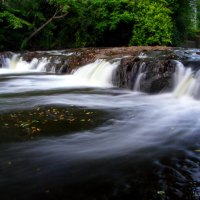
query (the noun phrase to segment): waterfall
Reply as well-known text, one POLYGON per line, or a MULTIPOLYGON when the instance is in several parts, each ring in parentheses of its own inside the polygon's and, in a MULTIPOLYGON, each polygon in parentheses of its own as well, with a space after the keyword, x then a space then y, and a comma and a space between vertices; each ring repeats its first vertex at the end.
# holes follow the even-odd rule
MULTIPOLYGON (((65 75, 61 77, 54 75, 57 82, 62 86, 75 87, 79 86, 88 87, 112 87, 113 74, 115 73, 116 69, 119 65, 120 59, 111 60, 110 62, 103 59, 99 59, 94 62, 81 67, 74 71, 69 75, 65 75), (59 79, 61 82, 59 83, 59 79)), ((19 54, 14 54, 11 59, 2 57, 1 62, 0 74, 30 73, 38 73, 45 72, 56 73, 56 64, 49 61, 48 57, 43 57, 39 59, 34 58, 29 62, 25 61, 19 54)), ((196 99, 200 99, 200 71, 195 72, 190 68, 186 68, 180 61, 176 61, 176 68, 172 78, 174 82, 174 86, 173 95, 177 98, 184 96, 189 96, 196 99)), ((135 81, 133 87, 133 91, 141 91, 141 83, 144 79, 146 72, 146 63, 142 62, 136 72, 135 81)))
POLYGON ((181 62, 177 61, 175 61, 176 63, 176 67, 174 75, 174 86, 175 88, 179 85, 183 78, 185 74, 185 67, 181 62))
POLYGON ((76 70, 73 74, 77 79, 81 80, 87 84, 88 84, 91 86, 97 86, 108 87, 113 86, 112 84, 112 80, 113 74, 115 70, 118 66, 120 61, 118 60, 117 60, 112 63, 109 62, 105 60, 96 60, 95 62, 82 67, 76 70))
MULTIPOLYGON (((176 66, 175 71, 172 78, 173 82, 173 88, 172 94, 177 98, 181 98, 179 97, 186 96, 191 97, 195 99, 200 99, 200 70, 198 71, 193 71, 192 68, 186 67, 180 62, 179 61, 175 61, 176 66)), ((139 67, 138 71, 136 73, 136 78, 134 84, 133 90, 136 91, 141 91, 141 83, 144 79, 143 78, 145 75, 146 71, 144 67, 146 66, 145 62, 143 62, 139 67)), ((150 83, 151 85, 151 80, 148 84, 150 83)))
MULTIPOLYGON (((44 57, 40 59, 34 58, 31 62, 27 62, 22 59, 19 55, 15 55, 10 59, 7 58, 3 60, 3 64, 0 70, 0 74, 6 74, 33 73, 50 72, 54 74, 51 78, 56 80, 55 86, 58 85, 64 87, 113 87, 112 81, 115 70, 118 66, 120 62, 120 59, 111 60, 111 62, 101 59, 87 65, 83 66, 72 72, 72 74, 65 75, 59 76, 61 75, 56 75, 56 67, 55 63, 50 63, 47 58, 44 57)), ((37 83, 33 83, 32 85, 37 85, 37 83)))
MULTIPOLYGON (((0 74, 18 73, 22 73, 39 72, 46 72, 47 70, 46 66, 49 64, 47 58, 41 58, 39 61, 37 58, 33 58, 31 62, 24 61, 18 54, 14 54, 11 59, 7 58, 4 58, 2 63, 2 67, 0 69, 0 74)), ((53 68, 49 71, 53 73, 55 70, 55 68, 53 68)))
POLYGON ((175 97, 187 96, 192 97, 196 99, 199 99, 200 95, 200 70, 196 72, 192 71, 192 69, 190 68, 185 68, 183 64, 177 61, 176 69, 174 77, 174 84, 175 88, 173 93, 175 97))
POLYGON ((144 76, 144 72, 143 69, 145 65, 144 61, 139 67, 138 74, 137 72, 137 77, 134 85, 134 89, 132 90, 136 91, 140 91, 140 86, 142 77, 144 76))

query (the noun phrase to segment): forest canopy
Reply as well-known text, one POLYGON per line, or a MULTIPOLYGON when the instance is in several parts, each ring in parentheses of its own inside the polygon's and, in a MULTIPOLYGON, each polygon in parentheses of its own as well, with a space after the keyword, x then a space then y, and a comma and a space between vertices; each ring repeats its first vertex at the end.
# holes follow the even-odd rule
POLYGON ((193 36, 199 27, 199 20, 200 16, 199 9, 200 5, 199 0, 33 0, 0 0, 0 50, 14 50, 59 49, 79 47, 125 46, 134 45, 166 45, 177 46, 187 38, 193 36))

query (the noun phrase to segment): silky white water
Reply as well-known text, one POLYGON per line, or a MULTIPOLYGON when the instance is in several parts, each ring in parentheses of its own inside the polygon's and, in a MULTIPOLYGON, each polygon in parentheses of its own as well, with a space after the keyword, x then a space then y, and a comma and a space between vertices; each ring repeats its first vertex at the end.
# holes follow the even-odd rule
POLYGON ((46 58, 43 58, 40 62, 38 59, 34 59, 29 63, 21 59, 18 55, 14 55, 11 60, 7 58, 2 68, 0 68, 0 74, 4 75, 8 74, 13 78, 8 81, 2 83, 1 93, 10 93, 30 91, 39 90, 43 90, 60 88, 79 87, 113 87, 112 78, 119 63, 117 60, 111 64, 111 63, 104 60, 98 60, 95 62, 82 67, 75 71, 69 75, 53 75, 56 69, 52 67, 49 74, 42 74, 42 72, 47 72, 47 68, 48 62, 46 58), (18 77, 17 74, 26 74, 26 75, 18 77), (31 74, 36 72, 38 75, 31 74))
POLYGON ((199 99, 200 95, 200 71, 195 72, 190 68, 185 68, 183 64, 182 63, 177 61, 177 65, 176 70, 174 77, 174 83, 175 89, 173 93, 175 97, 180 97, 187 96, 192 98, 199 99))
POLYGON ((0 69, 0 192, 3 199, 15 199, 19 200, 34 199, 89 199, 116 199, 137 198, 156 197, 162 190, 168 199, 179 198, 184 199, 190 193, 198 197, 199 189, 196 185, 200 183, 199 163, 200 135, 200 108, 198 99, 199 81, 199 72, 196 73, 177 62, 177 69, 174 75, 174 92, 154 95, 144 94, 139 91, 142 74, 142 67, 138 72, 138 76, 135 87, 136 92, 113 87, 112 79, 119 64, 117 60, 111 63, 104 60, 99 60, 78 69, 69 75, 58 75, 46 72, 46 65, 48 61, 44 59, 40 62, 36 59, 28 63, 16 56, 0 69))
MULTIPOLYGON (((21 73, 46 72, 46 67, 48 64, 49 63, 46 58, 43 58, 39 61, 38 59, 34 58, 30 63, 23 60, 18 54, 14 54, 11 59, 7 58, 4 58, 4 60, 2 68, 0 68, 0 74, 8 74, 21 73)), ((54 72, 54 69, 53 69, 50 71, 54 72)))
POLYGON ((141 66, 140 66, 138 71, 136 80, 134 86, 134 91, 140 91, 140 87, 141 81, 144 75, 143 68, 145 67, 145 63, 142 63, 141 66))

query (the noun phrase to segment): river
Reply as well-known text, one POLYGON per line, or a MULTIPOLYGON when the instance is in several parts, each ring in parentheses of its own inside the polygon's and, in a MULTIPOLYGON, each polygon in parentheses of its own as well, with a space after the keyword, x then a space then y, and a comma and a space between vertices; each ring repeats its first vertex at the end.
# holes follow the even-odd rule
POLYGON ((5 67, 0 68, 0 194, 1 200, 53 199, 86 200, 136 199, 140 200, 155 199, 186 199, 195 200, 200 198, 200 161, 199 157, 200 151, 200 104, 191 91, 197 90, 195 85, 198 78, 194 79, 189 70, 183 70, 183 66, 177 62, 178 71, 175 77, 175 88, 173 92, 153 95, 118 88, 112 85, 112 76, 120 61, 116 60, 111 63, 101 60, 78 69, 70 75, 56 75, 52 72, 46 73, 44 63, 36 64, 36 60, 30 63, 14 59, 5 61, 5 67))

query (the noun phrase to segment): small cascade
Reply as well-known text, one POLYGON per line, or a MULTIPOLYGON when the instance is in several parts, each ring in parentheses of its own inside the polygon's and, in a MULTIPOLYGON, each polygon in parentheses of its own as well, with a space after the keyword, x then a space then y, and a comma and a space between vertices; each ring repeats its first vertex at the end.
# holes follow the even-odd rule
POLYGON ((176 70, 174 77, 174 82, 175 88, 173 93, 175 97, 187 96, 192 97, 196 99, 199 99, 200 95, 200 70, 196 72, 192 71, 192 69, 190 68, 185 68, 183 64, 177 61, 177 65, 176 70))
POLYGON ((46 71, 53 73, 55 72, 55 67, 52 67, 50 70, 46 68, 49 63, 47 59, 48 58, 42 58, 39 60, 36 58, 32 59, 32 61, 31 62, 27 62, 22 59, 18 54, 14 54, 11 59, 7 58, 4 58, 2 67, 0 69, 0 74, 18 73, 22 73, 39 72, 48 72, 46 71))
POLYGON ((8 63, 7 67, 12 70, 15 70, 17 68, 17 64, 19 60, 19 56, 20 55, 17 54, 13 55, 13 56, 11 60, 7 59, 7 65, 8 63))
MULTIPOLYGON (((52 85, 50 85, 46 82, 42 83, 45 88, 64 87, 114 87, 112 82, 114 73, 120 62, 120 59, 111 60, 111 62, 101 59, 102 60, 97 60, 93 63, 83 66, 74 71, 70 74, 66 74, 62 76, 51 76, 51 79, 57 81, 52 85)), ((56 66, 53 62, 51 64, 47 58, 43 57, 39 60, 35 58, 30 62, 25 62, 19 55, 15 55, 10 59, 7 58, 2 61, 3 65, 0 69, 0 74, 7 74, 32 73, 40 73, 42 72, 59 73, 59 71, 56 72, 56 66)), ((29 79, 26 84, 26 88, 33 88, 33 84, 36 87, 40 87, 36 82, 32 83, 29 79)), ((61 70, 64 70, 65 65, 61 70)), ((48 75, 47 80, 49 76, 48 75)))
MULTIPOLYGON (((98 86, 109 87, 113 85, 112 82, 112 76, 116 68, 119 64, 120 60, 118 59, 116 60, 111 60, 112 63, 108 62, 105 60, 98 60, 93 63, 81 67, 75 71, 70 75, 71 79, 70 79, 75 85, 79 84, 83 86, 98 86), (74 81, 71 80, 73 79, 74 81)), ((52 64, 50 61, 47 57, 43 57, 39 59, 35 58, 33 58, 31 62, 24 61, 23 58, 16 54, 14 55, 13 55, 11 59, 7 58, 4 58, 2 63, 3 63, 2 67, 0 69, 0 74, 5 74, 26 73, 39 73, 43 72, 56 73, 60 73, 60 71, 66 71, 66 67, 68 67, 65 62, 64 64, 60 69, 56 67, 56 59, 52 64)), ((69 85, 73 85, 71 82, 69 85)))
POLYGON ((109 62, 105 60, 96 60, 95 62, 84 66, 76 70, 73 74, 75 77, 83 81, 91 86, 97 86, 108 87, 113 86, 112 81, 112 77, 115 70, 118 66, 120 61, 118 60, 114 61, 112 64, 109 62))
POLYGON ((145 63, 143 62, 140 66, 138 71, 136 80, 134 85, 134 89, 132 90, 136 91, 140 91, 140 86, 142 77, 144 76, 144 71, 145 63))
POLYGON ((180 83, 185 75, 185 67, 181 62, 177 61, 175 61, 176 63, 176 67, 174 75, 174 87, 176 88, 180 83))

